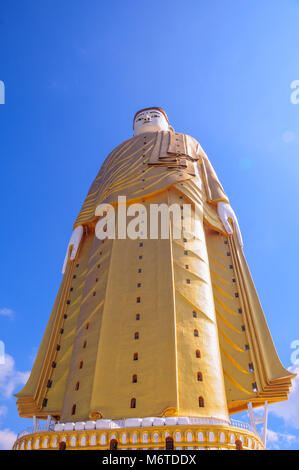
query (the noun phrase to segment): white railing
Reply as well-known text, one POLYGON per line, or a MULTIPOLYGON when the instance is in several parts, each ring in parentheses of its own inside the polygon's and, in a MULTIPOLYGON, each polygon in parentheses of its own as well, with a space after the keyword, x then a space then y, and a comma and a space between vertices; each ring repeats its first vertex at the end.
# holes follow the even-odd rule
MULTIPOLYGON (((189 421, 183 424, 198 425, 203 425, 230 426, 250 431, 257 434, 250 424, 233 419, 230 419, 230 421, 226 421, 214 418, 197 418, 194 417, 185 419, 189 421)), ((133 427, 137 426, 130 425, 124 420, 107 420, 105 427, 102 420, 100 420, 101 425, 102 426, 98 427, 96 422, 94 422, 94 429, 119 429, 133 427)), ((47 423, 42 423, 40 420, 39 423, 38 428, 30 427, 26 428, 17 435, 17 439, 29 434, 44 432, 54 431, 54 424, 47 425, 47 423)), ((167 426, 172 425, 176 426, 182 424, 178 422, 178 418, 175 419, 176 422, 170 423, 167 419, 163 418, 161 421, 160 425, 165 425, 167 426)), ((152 420, 151 424, 147 424, 147 426, 156 426, 152 420)), ((139 421, 139 426, 142 427, 142 418, 139 421)), ((89 431, 91 429, 89 425, 88 427, 89 431)), ((85 429, 84 425, 81 429, 85 429)))
POLYGON ((230 425, 234 427, 240 428, 248 430, 252 432, 254 432, 253 429, 249 423, 245 423, 237 420, 231 419, 230 421, 230 425))

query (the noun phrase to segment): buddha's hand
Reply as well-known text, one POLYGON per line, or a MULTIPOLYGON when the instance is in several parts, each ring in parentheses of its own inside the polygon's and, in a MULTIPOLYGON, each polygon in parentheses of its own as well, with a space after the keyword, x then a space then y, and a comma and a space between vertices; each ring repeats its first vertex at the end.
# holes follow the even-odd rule
POLYGON ((63 275, 64 274, 66 269, 67 264, 69 255, 71 248, 70 260, 74 260, 76 256, 82 237, 83 233, 83 226, 79 226, 74 229, 74 230, 70 239, 67 249, 62 270, 63 275))
POLYGON ((229 220, 230 219, 232 220, 235 228, 239 244, 242 248, 243 242, 241 233, 237 218, 234 211, 228 203, 221 201, 222 202, 218 202, 217 207, 218 214, 224 226, 227 233, 231 235, 233 234, 233 228, 229 220))

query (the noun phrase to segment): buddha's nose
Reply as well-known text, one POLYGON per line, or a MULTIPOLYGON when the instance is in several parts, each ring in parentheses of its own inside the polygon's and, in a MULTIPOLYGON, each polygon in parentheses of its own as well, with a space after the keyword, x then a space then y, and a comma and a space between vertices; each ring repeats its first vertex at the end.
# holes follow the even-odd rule
POLYGON ((144 122, 150 122, 151 120, 151 119, 150 115, 146 115, 144 118, 144 122))

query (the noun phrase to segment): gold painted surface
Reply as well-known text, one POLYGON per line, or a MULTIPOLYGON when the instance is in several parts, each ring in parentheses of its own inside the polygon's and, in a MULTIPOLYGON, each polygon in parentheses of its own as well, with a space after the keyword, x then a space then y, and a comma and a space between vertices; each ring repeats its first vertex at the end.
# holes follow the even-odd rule
POLYGON ((166 412, 181 416, 205 416, 223 419, 230 413, 246 409, 248 400, 255 406, 287 398, 292 375, 280 364, 242 250, 238 247, 235 237, 226 237, 216 210, 216 201, 227 199, 213 169, 196 141, 189 137, 178 139, 178 155, 164 153, 170 146, 167 134, 157 142, 157 136, 145 134, 122 143, 108 157, 93 184, 76 223, 84 223, 85 232, 77 259, 69 263, 29 380, 21 392, 17 393, 19 414, 26 417, 51 415, 60 417, 64 422, 86 420, 93 416, 115 419, 161 415, 166 412), (94 237, 94 209, 100 201, 113 202, 118 194, 127 195, 128 203, 191 203, 198 216, 196 237, 193 241, 173 240, 107 240, 103 243, 94 237), (204 407, 199 407, 199 396, 204 398, 204 407), (136 409, 129 406, 133 397, 136 401, 136 409), (133 353, 138 353, 138 361, 133 360, 133 353), (197 379, 197 373, 202 373, 202 381, 197 379), (200 350, 200 358, 196 358, 196 349, 200 350), (253 364, 254 371, 249 371, 249 364, 253 364), (137 382, 132 382, 133 375, 137 375, 137 382), (44 398, 48 400, 46 406, 42 406, 44 398), (194 169, 199 177, 191 176, 194 169))

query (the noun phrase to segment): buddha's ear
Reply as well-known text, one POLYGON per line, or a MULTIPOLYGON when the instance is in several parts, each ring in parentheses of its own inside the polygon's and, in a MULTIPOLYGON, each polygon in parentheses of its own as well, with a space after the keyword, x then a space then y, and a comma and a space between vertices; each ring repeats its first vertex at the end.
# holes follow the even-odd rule
POLYGON ((175 132, 173 127, 169 125, 169 131, 174 133, 175 132))

